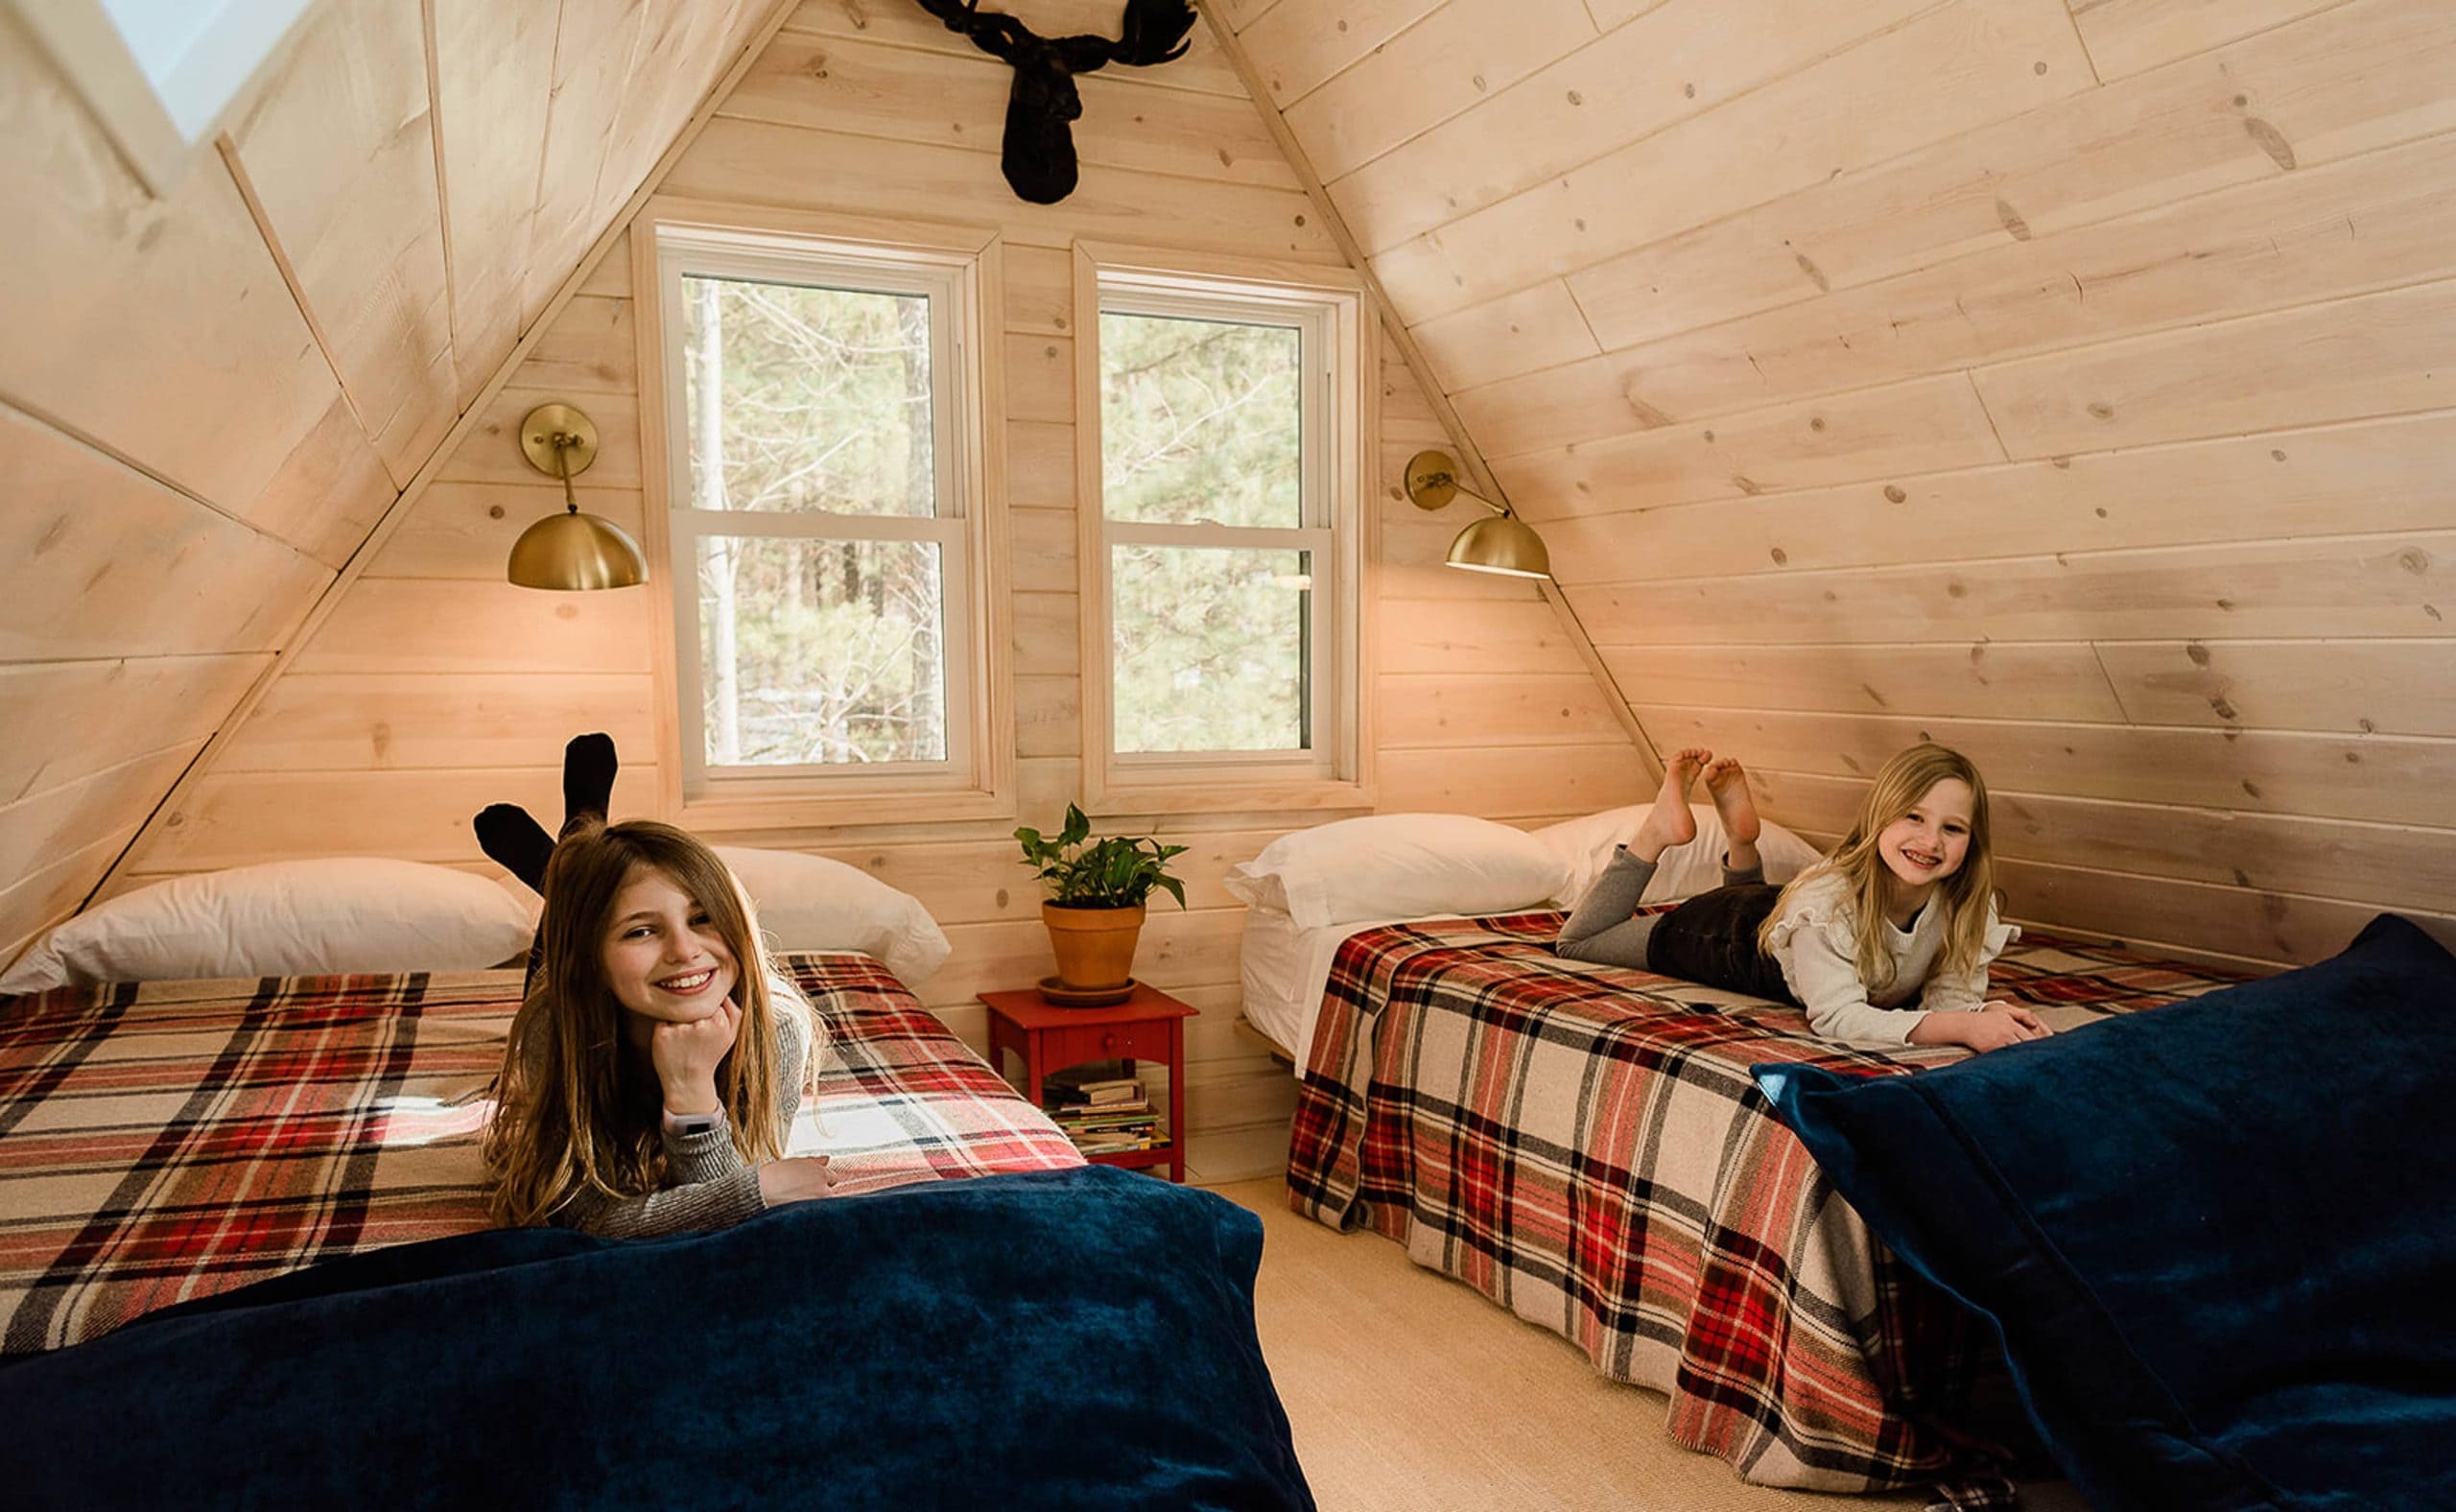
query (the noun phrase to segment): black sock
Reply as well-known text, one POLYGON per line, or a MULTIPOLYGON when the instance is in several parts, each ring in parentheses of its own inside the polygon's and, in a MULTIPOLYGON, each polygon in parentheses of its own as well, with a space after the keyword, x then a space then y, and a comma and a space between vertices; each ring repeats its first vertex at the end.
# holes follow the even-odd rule
POLYGON ((494 804, 482 811, 472 822, 483 852, 541 896, 546 869, 555 840, 524 808, 510 804, 494 804))
POLYGON ((609 814, 611 791, 618 767, 615 745, 608 735, 599 732, 574 737, 566 746, 563 776, 566 829, 575 818, 589 815, 603 820, 609 814))

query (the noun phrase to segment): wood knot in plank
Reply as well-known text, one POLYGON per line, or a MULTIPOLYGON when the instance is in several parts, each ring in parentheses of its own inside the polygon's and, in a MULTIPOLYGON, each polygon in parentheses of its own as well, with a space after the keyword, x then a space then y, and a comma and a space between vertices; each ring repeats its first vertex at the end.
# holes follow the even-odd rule
MULTIPOLYGON (((1638 391, 1636 379, 1632 379, 1621 390, 1621 396, 1631 414, 1642 427, 1650 429, 1663 427, 1672 422, 1670 416, 1644 400, 1638 391)), ((1712 432, 1707 432, 1705 437, 1709 442, 1712 439, 1712 432)))
POLYGON ((2281 132, 2265 120, 2255 117, 2247 117, 2244 123, 2248 135, 2281 168, 2290 171, 2297 167, 2297 160, 2292 148, 2281 132))

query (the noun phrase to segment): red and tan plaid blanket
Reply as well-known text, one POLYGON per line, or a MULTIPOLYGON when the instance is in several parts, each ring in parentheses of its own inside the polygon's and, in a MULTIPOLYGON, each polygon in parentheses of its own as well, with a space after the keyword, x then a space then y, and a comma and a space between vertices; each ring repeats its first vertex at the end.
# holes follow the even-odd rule
MULTIPOLYGON (((111 985, 0 1000, 0 1355, 38 1352, 92 1338, 143 1313, 342 1256, 487 1227, 478 1147, 521 978, 518 971, 111 985)), ((791 1148, 831 1153, 846 1194, 925 1178, 1081 1165, 1074 1146, 868 957, 791 955, 782 960, 812 1000, 828 1051, 791 1148)))
MULTIPOLYGON (((1349 939, 1336 958, 1300 1093, 1288 1173, 1293 1207, 1334 1228, 1370 1227, 1404 1243, 1415 1263, 1465 1281, 1524 1319, 1574 1340, 1605 1376, 1667 1392, 1673 1439, 1729 1461, 1746 1481, 1833 1492, 1932 1484, 1954 1506, 2008 1505, 2011 1491, 1989 1446, 1959 1427, 1960 1410, 1990 1357, 1972 1319, 1877 1244, 1753 1085, 1751 1066, 1794 1061, 1871 1075, 1900 1075, 1963 1058, 1955 1048, 1858 1049, 1814 1037, 1799 1010, 1645 973, 1562 960, 1551 950, 1560 913, 1385 926, 1349 939)), ((2050 938, 2030 937, 1993 964, 1992 992, 2043 1005, 2055 1025, 2177 1002, 2234 979, 2050 938)))

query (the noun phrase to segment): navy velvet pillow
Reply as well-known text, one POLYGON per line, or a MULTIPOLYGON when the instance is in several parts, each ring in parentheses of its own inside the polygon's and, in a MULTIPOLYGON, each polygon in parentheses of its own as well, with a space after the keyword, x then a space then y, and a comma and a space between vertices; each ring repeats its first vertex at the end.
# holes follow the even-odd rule
POLYGON ((1252 1289, 1263 1243, 1259 1218, 1218 1197, 1111 1168, 941 1181, 778 1209, 721 1232, 622 1242, 548 1230, 500 1231, 375 1251, 157 1315, 86 1344, 0 1366, 0 1432, 14 1446, 0 1501, 28 1508, 162 1505, 597 1508, 1006 1508, 1141 1512, 1159 1507, 1266 1512, 1312 1506, 1254 1330, 1252 1289))
POLYGON ((1917 1269, 1997 1324, 2023 1398, 2060 1465, 2097 1508, 2456 1508, 2456 958, 2406 919, 2381 914, 2342 955, 2313 966, 1911 1076, 1854 1078, 1800 1065, 1759 1068, 1759 1085, 1873 1231, 1917 1269))

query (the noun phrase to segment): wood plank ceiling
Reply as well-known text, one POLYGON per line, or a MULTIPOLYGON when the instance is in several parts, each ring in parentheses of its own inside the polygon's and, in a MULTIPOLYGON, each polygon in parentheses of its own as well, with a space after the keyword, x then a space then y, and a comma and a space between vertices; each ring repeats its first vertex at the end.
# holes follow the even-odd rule
POLYGON ((2257 960, 2304 960, 2337 948, 2379 906, 2456 915, 2456 9, 2429 0, 1227 0, 1217 9, 1507 497, 1547 535, 1568 601, 1655 743, 1727 747, 1756 765, 1776 812, 1814 834, 1838 830, 1873 767, 1904 742, 1930 735, 1969 749, 1996 786, 2016 913, 2257 960))
POLYGON ((0 525, 0 957, 84 897, 506 361, 724 72, 779 11, 773 0, 322 0, 164 199, 149 196, 14 16, 0 11, 0 208, 11 230, 0 314, 0 463, 12 486, 0 525))
MULTIPOLYGON (((2428 0, 1220 0, 1210 20, 1258 79, 1493 478, 1551 540, 1566 595, 1623 700, 1658 743, 1726 745, 1755 763, 1777 815, 1830 835, 1876 762, 1921 734, 1970 748, 1998 788, 2017 913, 2264 961, 2323 955, 2379 905, 2456 916, 2456 664, 2447 628, 2456 239, 2456 12, 2428 0)), ((0 297, 0 461, 16 485, 0 540, 0 955, 83 897, 453 433, 720 77, 782 13, 769 0, 326 0, 168 198, 147 198, 30 40, 0 15, 0 199, 14 235, 0 297)), ((882 127, 860 133, 865 196, 914 212, 939 191, 888 174, 882 127)), ((771 123, 757 81, 701 156, 715 175, 771 123)), ((1187 235, 1235 238, 1232 183, 1187 199, 1187 235)), ((874 24, 862 0, 807 0, 814 35, 874 24)), ((871 81, 886 116, 933 86, 936 69, 871 81)), ((1123 142, 1167 169, 1188 141, 1123 142)))

